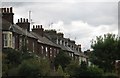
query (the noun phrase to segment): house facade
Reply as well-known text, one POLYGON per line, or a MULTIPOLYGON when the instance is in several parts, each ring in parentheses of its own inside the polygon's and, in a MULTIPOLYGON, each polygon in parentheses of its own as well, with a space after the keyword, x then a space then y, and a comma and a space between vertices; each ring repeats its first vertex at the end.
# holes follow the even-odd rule
POLYGON ((72 59, 80 61, 87 61, 87 56, 84 55, 81 50, 81 45, 76 45, 74 40, 70 40, 69 38, 64 38, 64 34, 62 33, 57 33, 56 31, 50 30, 44 30, 43 26, 41 25, 33 25, 32 31, 30 31, 30 22, 25 18, 20 18, 16 24, 15 25, 13 20, 14 18, 13 8, 11 7, 9 8, 0 8, 2 15, 2 46, 4 48, 12 48, 17 50, 21 50, 23 45, 26 45, 27 50, 30 52, 34 52, 41 57, 45 58, 49 58, 52 61, 56 56, 59 52, 61 50, 65 51, 72 59))

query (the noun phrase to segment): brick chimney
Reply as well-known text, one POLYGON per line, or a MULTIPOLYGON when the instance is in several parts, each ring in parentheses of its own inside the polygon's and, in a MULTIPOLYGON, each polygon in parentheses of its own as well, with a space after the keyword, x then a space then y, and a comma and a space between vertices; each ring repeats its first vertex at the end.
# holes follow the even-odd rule
POLYGON ((57 33, 58 37, 59 37, 63 38, 64 36, 64 34, 62 33, 57 33))
POLYGON ((33 27, 32 31, 39 35, 43 37, 44 35, 44 28, 43 30, 42 25, 35 25, 37 26, 33 25, 33 27))
POLYGON ((27 29, 27 31, 30 31, 30 22, 29 24, 28 19, 22 18, 21 18, 17 20, 19 21, 16 23, 16 24, 22 28, 25 29, 27 29))
POLYGON ((8 8, 0 8, 0 11, 2 15, 2 26, 9 26, 14 23, 13 20, 14 18, 13 17, 14 15, 12 7, 8 8))
POLYGON ((81 52, 82 52, 81 49, 81 45, 79 43, 78 47, 78 51, 81 52))

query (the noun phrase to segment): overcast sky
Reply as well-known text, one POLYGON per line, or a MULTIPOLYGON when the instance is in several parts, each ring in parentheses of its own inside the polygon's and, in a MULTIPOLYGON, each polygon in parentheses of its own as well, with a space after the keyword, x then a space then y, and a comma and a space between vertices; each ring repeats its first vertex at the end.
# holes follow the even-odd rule
MULTIPOLYGON (((65 37, 76 41, 76 44, 81 44, 82 46, 82 50, 86 50, 90 48, 91 41, 93 38, 94 40, 96 36, 102 35, 108 33, 112 33, 117 34, 118 32, 118 4, 117 0, 109 0, 109 3, 108 0, 104 0, 104 2, 100 0, 92 0, 92 2, 91 2, 87 0, 83 1, 73 0, 69 0, 53 1, 55 0, 49 1, 42 1, 42 0, 38 2, 3 2, 2 5, 4 7, 8 7, 12 6, 14 10, 15 24, 17 21, 17 19, 22 18, 29 18, 29 11, 31 11, 31 17, 33 22, 35 22, 32 24, 42 24, 45 29, 55 29, 59 32, 63 32, 65 37)), ((11 0, 14 1, 16 0, 11 0)))

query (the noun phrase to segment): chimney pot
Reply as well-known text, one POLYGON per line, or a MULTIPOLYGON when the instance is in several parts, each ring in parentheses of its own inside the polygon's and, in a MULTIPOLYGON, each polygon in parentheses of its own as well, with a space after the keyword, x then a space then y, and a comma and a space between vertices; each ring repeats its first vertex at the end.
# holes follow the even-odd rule
POLYGON ((9 8, 7 8, 7 13, 9 13, 9 8))
POLYGON ((33 30, 35 28, 34 24, 33 26, 33 30))
POLYGON ((12 13, 12 7, 10 7, 10 13, 12 13))
POLYGON ((25 18, 23 19, 24 21, 25 23, 25 18))
POLYGON ((22 18, 20 18, 21 24, 22 22, 22 18))
POLYGON ((20 22, 18 18, 18 24, 20 22))
POLYGON ((28 19, 26 19, 26 22, 28 22, 28 19))
POLYGON ((1 8, 1 13, 3 13, 3 8, 1 8))
POLYGON ((4 13, 6 13, 6 8, 4 8, 4 13))
POLYGON ((37 29, 37 24, 36 27, 37 29))
POLYGON ((42 24, 41 27, 42 29, 42 24))

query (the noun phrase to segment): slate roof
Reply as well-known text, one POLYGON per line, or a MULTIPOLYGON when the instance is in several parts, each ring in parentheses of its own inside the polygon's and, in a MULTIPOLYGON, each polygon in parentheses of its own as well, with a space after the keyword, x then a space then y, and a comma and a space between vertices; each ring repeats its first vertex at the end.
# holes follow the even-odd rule
POLYGON ((41 43, 49 45, 56 47, 59 47, 60 49, 60 47, 45 37, 42 37, 33 32, 26 31, 26 30, 22 28, 15 24, 11 25, 13 24, 9 24, 11 23, 3 19, 1 20, 5 22, 4 24, 3 22, 2 30, 5 31, 5 30, 8 31, 14 32, 18 34, 25 35, 32 38, 38 39, 38 42, 41 43))
POLYGON ((60 45, 58 45, 62 48, 60 49, 71 52, 75 52, 70 48, 66 46, 60 45))
POLYGON ((17 25, 12 25, 13 31, 14 32, 19 33, 17 34, 27 35, 29 37, 33 38, 38 39, 38 42, 43 44, 50 45, 55 47, 59 47, 59 46, 55 44, 51 41, 45 37, 43 37, 39 35, 38 35, 35 33, 31 31, 27 31, 24 29, 23 29, 17 25))
POLYGON ((23 29, 17 25, 15 24, 11 26, 10 29, 14 32, 18 34, 25 35, 32 38, 37 38, 34 36, 28 31, 24 29, 23 29))
POLYGON ((26 35, 29 37, 33 38, 37 38, 35 37, 30 33, 24 29, 23 29, 17 25, 16 24, 12 24, 9 22, 3 19, 1 20, 5 22, 2 24, 2 30, 5 31, 9 31, 17 33, 17 34, 26 35))
MULTIPOLYGON (((59 45, 61 49, 66 51, 74 53, 76 55, 83 57, 88 58, 85 54, 77 51, 78 50, 73 50, 73 49, 67 46, 56 44, 59 45)), ((45 32, 45 36, 52 41, 51 39, 52 39, 50 35, 49 36, 49 32, 48 34, 46 33, 45 32)), ((66 41, 70 41, 70 39, 68 38, 58 38, 66 41)), ((58 36, 56 35, 54 34, 54 36, 58 36)))
MULTIPOLYGON (((61 45, 58 44, 62 50, 63 50, 74 53, 76 55, 81 55, 80 52, 76 51, 77 50, 72 50, 71 48, 67 46, 61 45)), ((50 41, 52 39, 50 35, 46 33, 45 35, 46 35, 48 39, 49 37, 50 41)), ((70 41, 66 38, 58 38, 66 41, 70 41)), ((56 36, 56 35, 55 34, 55 36, 56 36)))
POLYGON ((61 48, 59 46, 48 39, 44 36, 43 37, 31 31, 31 34, 35 36, 38 40, 39 43, 50 45, 56 47, 61 48))
MULTIPOLYGON (((11 31, 22 35, 27 35, 28 37, 35 38, 35 39, 38 39, 38 41, 39 43, 46 44, 46 45, 54 46, 55 47, 61 48, 62 50, 69 51, 69 52, 73 52, 75 55, 79 55, 79 56, 88 57, 84 55, 84 54, 77 51, 76 50, 73 50, 70 47, 64 46, 63 45, 59 45, 51 41, 51 39, 52 39, 51 36, 49 36, 49 35, 45 34, 45 36, 42 37, 42 36, 39 35, 33 32, 30 31, 30 32, 25 30, 25 29, 23 29, 17 25, 15 24, 14 25, 8 26, 8 24, 6 26, 3 24, 4 26, 2 26, 2 30, 11 30, 11 31), (47 36, 45 37, 45 36, 47 36), (47 38, 46 38, 47 37, 47 38)), ((10 23, 3 19, 6 23, 9 23, 9 25, 10 25, 10 23)), ((66 38, 62 38, 66 40, 68 40, 66 38)))

